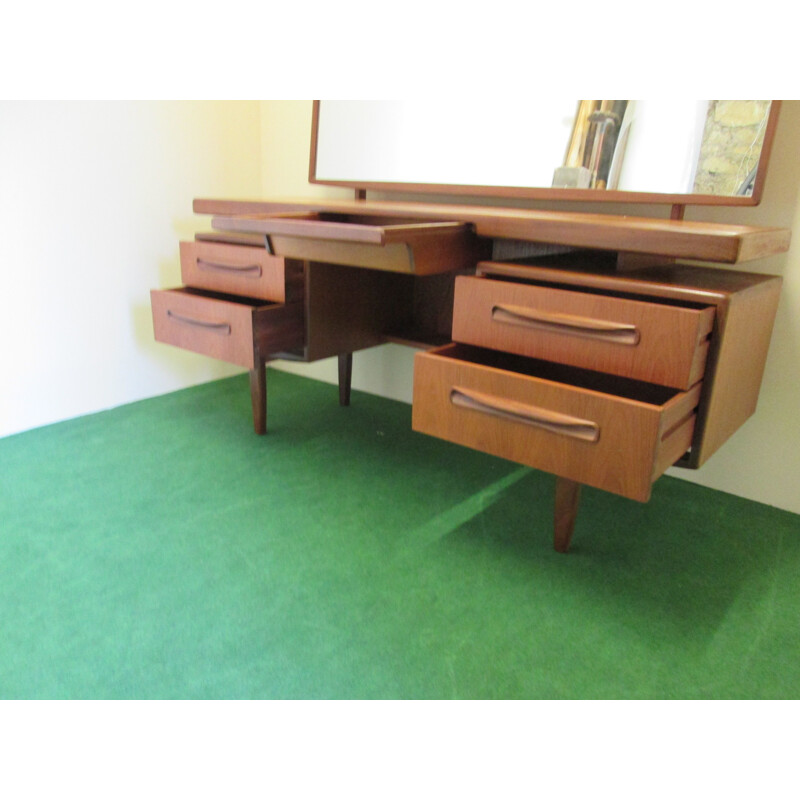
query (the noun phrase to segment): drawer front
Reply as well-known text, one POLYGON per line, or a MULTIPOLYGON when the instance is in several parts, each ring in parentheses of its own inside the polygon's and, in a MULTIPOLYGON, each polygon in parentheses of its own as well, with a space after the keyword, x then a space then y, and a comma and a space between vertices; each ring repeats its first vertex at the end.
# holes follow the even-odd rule
POLYGON ((571 365, 686 390, 703 377, 714 316, 714 308, 693 308, 480 278, 461 276, 456 281, 452 338, 456 341, 571 365))
POLYGON ((700 384, 687 393, 679 392, 659 405, 621 397, 529 375, 519 374, 487 364, 464 360, 458 344, 415 356, 413 411, 413 429, 639 501, 649 500, 652 481, 689 448, 694 427, 695 411, 700 392, 700 384))
POLYGON ((180 243, 180 255, 182 280, 187 286, 278 302, 285 302, 285 266, 283 258, 271 255, 264 248, 196 241, 180 243))
POLYGON ((290 305, 263 305, 242 303, 196 294, 185 289, 151 290, 151 303, 156 340, 251 369, 255 366, 256 350, 262 355, 289 349, 303 344, 303 314, 301 302, 290 305))

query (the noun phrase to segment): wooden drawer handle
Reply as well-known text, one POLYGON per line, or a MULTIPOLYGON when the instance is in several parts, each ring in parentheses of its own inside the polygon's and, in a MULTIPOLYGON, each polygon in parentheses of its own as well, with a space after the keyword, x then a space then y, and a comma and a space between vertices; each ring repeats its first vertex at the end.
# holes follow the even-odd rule
POLYGON ((197 264, 199 268, 215 271, 232 272, 247 277, 260 278, 262 274, 262 268, 260 264, 240 265, 232 265, 209 261, 198 257, 197 264))
POLYGON ((599 426, 595 422, 584 420, 544 409, 454 386, 450 393, 450 401, 454 405, 494 416, 511 421, 532 425, 559 434, 589 442, 597 442, 600 434, 599 426))
POLYGON ((167 316, 181 323, 204 328, 226 335, 231 335, 231 326, 227 323, 214 323, 195 319, 178 314, 168 309, 167 316))
POLYGON ((631 346, 636 346, 640 340, 640 332, 633 324, 617 323, 565 314, 545 312, 534 309, 510 305, 495 305, 492 309, 492 319, 497 322, 517 325, 570 335, 574 335, 601 341, 631 346))

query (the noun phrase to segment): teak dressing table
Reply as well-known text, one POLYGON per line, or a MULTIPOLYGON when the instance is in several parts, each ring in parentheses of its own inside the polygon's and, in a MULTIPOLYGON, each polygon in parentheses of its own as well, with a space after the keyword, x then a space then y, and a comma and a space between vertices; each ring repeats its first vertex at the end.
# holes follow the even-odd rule
MULTIPOLYGON (((583 483, 642 502, 649 500, 652 483, 672 464, 698 469, 755 411, 781 284, 779 277, 747 272, 739 265, 787 250, 788 230, 682 220, 685 196, 667 195, 673 218, 661 219, 472 204, 366 199, 365 189, 396 187, 361 179, 328 181, 315 172, 320 108, 315 104, 311 180, 356 188, 355 199, 245 200, 195 199, 194 212, 211 216, 211 230, 180 246, 183 287, 151 292, 155 339, 246 367, 250 372, 254 427, 258 434, 266 433, 266 361, 279 357, 308 361, 338 356, 340 404, 349 404, 352 352, 391 341, 420 348, 415 358, 412 429, 555 474, 555 549, 568 551, 583 483)), ((779 104, 772 104, 754 195, 723 199, 732 205, 758 201, 779 104)), ((598 189, 553 189, 562 200, 598 189)), ((624 192, 604 190, 617 201, 624 192)), ((702 194, 691 202, 714 202, 702 194)))

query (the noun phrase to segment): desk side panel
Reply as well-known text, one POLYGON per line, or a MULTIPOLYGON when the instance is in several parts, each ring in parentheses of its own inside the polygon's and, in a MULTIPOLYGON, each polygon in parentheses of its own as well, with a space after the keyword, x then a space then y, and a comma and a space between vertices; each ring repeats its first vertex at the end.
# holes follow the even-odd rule
POLYGON ((712 344, 707 371, 706 385, 711 388, 699 411, 698 428, 693 445, 692 466, 699 467, 755 412, 777 308, 782 280, 778 277, 773 277, 729 296, 728 302, 718 306, 716 328, 712 335, 719 344, 712 344))

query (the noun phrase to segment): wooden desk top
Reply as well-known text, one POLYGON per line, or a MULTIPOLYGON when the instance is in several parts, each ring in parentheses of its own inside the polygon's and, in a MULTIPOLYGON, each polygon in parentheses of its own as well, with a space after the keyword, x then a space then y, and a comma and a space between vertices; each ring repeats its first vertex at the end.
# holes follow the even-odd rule
POLYGON ((273 214, 291 212, 319 212, 426 220, 457 221, 471 224, 480 237, 503 238, 596 249, 647 254, 731 264, 749 261, 785 252, 789 247, 791 233, 788 229, 591 213, 522 209, 475 205, 449 205, 417 202, 321 199, 297 199, 251 200, 195 199, 193 206, 195 213, 213 215, 212 225, 215 229, 259 234, 265 230, 263 217, 273 214))

